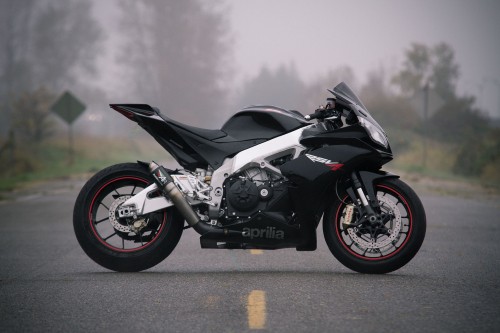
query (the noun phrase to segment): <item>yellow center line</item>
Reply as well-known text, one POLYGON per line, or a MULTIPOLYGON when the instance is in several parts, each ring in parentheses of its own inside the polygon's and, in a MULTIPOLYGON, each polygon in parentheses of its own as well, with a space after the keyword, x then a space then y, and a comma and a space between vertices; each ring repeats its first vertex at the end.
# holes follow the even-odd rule
POLYGON ((250 253, 255 255, 259 255, 263 254, 263 250, 256 249, 252 249, 251 248, 250 253))
POLYGON ((250 329, 264 329, 266 322, 266 295, 265 291, 259 290, 252 290, 248 296, 247 302, 248 324, 250 329))

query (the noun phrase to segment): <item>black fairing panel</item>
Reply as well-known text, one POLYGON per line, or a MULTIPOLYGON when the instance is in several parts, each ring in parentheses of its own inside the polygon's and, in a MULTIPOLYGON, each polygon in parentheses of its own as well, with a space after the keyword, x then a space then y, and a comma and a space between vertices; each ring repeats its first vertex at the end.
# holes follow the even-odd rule
MULTIPOLYGON (((292 184, 289 188, 290 198, 295 209, 299 223, 301 223, 315 228, 319 220, 324 209, 324 205, 329 194, 329 189, 334 185, 336 180, 344 174, 348 174, 354 169, 361 166, 365 163, 371 163, 378 160, 379 152, 360 141, 360 147, 346 144, 333 145, 310 150, 305 154, 298 158, 285 163, 280 167, 282 174, 288 178, 292 184), (343 165, 334 172, 327 164, 331 164, 336 162, 343 165), (317 161, 324 158, 325 162, 317 161)), ((373 165, 378 165, 377 161, 373 165)))
POLYGON ((321 124, 320 124, 304 130, 300 139, 300 143, 305 146, 310 148, 314 148, 326 145, 343 145, 341 144, 351 145, 357 147, 370 147, 369 149, 378 151, 384 164, 392 160, 392 151, 390 146, 386 147, 374 144, 367 132, 361 125, 357 124, 340 128, 333 131, 325 131, 321 124))
POLYGON ((113 108, 135 121, 149 133, 173 156, 182 167, 189 170, 193 170, 198 167, 204 168, 209 165, 216 169, 221 166, 225 158, 231 157, 239 152, 264 142, 272 138, 309 124, 300 114, 274 107, 253 107, 245 109, 228 120, 221 130, 213 130, 194 127, 177 122, 161 114, 159 110, 148 105, 136 104, 113 104, 113 108))
POLYGON ((214 141, 221 142, 241 141, 255 139, 270 139, 283 134, 287 133, 304 126, 310 125, 300 114, 283 109, 271 106, 255 106, 244 109, 233 116, 220 129, 228 135, 214 141))
POLYGON ((344 144, 334 145, 311 150, 298 158, 285 163, 280 168, 283 174, 297 184, 300 184, 314 181, 327 172, 331 172, 332 176, 341 172, 351 170, 368 160, 372 160, 378 155, 377 151, 368 146, 360 147, 344 144), (332 163, 338 163, 344 165, 337 171, 331 171, 331 168, 324 163, 312 160, 307 154, 324 159, 328 160, 332 163))
POLYGON ((116 110, 120 109, 128 111, 132 113, 148 116, 154 115, 155 113, 154 109, 149 105, 145 104, 110 104, 110 107, 116 110))
POLYGON ((366 131, 362 126, 358 125, 347 126, 337 129, 333 131, 327 131, 321 128, 322 124, 318 124, 310 128, 304 130, 301 136, 300 141, 301 144, 307 147, 317 147, 326 144, 339 144, 343 139, 347 139, 352 141, 354 139, 361 139, 359 140, 369 139, 368 135, 366 131))
POLYGON ((177 129, 167 123, 159 117, 137 117, 136 115, 135 119, 139 125, 143 128, 164 148, 174 157, 181 166, 187 169, 192 170, 201 165, 206 164, 203 159, 193 147, 186 141, 184 137, 179 134, 177 129))
POLYGON ((261 139, 254 139, 242 141, 224 142, 217 142, 205 139, 192 133, 179 128, 175 129, 183 138, 186 143, 196 151, 200 158, 201 164, 207 164, 211 166, 215 169, 219 168, 222 164, 224 159, 232 156, 241 151, 250 148, 267 140, 261 139))
POLYGON ((221 166, 224 159, 237 153, 242 150, 249 148, 257 144, 264 142, 266 140, 250 140, 237 142, 217 143, 207 139, 169 123, 161 119, 146 117, 139 119, 138 123, 160 143, 177 161, 184 168, 194 171, 195 168, 200 167, 204 168, 209 165, 216 169, 221 166))

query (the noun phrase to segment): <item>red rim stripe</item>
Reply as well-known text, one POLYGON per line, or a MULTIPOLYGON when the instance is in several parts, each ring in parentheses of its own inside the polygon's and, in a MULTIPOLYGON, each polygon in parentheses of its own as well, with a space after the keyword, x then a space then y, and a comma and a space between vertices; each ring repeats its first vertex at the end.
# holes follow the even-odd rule
MULTIPOLYGON (((378 185, 378 187, 387 189, 394 194, 400 199, 402 200, 406 208, 409 215, 409 232, 406 238, 401 246, 393 252, 385 256, 372 258, 363 256, 351 250, 351 248, 344 242, 340 233, 340 226, 337 226, 337 221, 340 221, 339 217, 340 211, 343 207, 342 203, 339 207, 336 213, 335 222, 335 228, 337 236, 341 243, 348 252, 357 257, 364 260, 373 261, 384 260, 393 256, 399 252, 403 249, 412 234, 413 224, 412 212, 404 197, 400 193, 393 189, 383 185, 378 185)), ((347 195, 342 201, 346 202, 344 201, 347 199, 347 195)))
POLYGON ((89 214, 88 216, 90 225, 92 230, 98 241, 107 247, 114 251, 127 253, 131 252, 135 252, 143 249, 154 243, 161 233, 166 223, 166 212, 164 212, 164 215, 160 230, 158 231, 156 235, 151 241, 144 245, 140 247, 132 249, 121 249, 113 246, 103 240, 95 228, 93 223, 92 216, 92 212, 95 201, 99 195, 102 191, 104 189, 111 183, 123 180, 135 180, 143 182, 147 185, 148 181, 144 179, 135 177, 126 176, 126 177, 115 178, 115 179, 109 181, 100 188, 94 196, 91 203, 89 210, 89 214))

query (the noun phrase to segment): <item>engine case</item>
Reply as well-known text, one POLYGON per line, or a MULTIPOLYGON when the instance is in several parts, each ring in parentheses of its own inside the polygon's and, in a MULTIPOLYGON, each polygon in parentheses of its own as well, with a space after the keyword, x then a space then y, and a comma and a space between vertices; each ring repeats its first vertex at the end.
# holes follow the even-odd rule
POLYGON ((235 220, 241 220, 245 221, 260 212, 285 212, 285 216, 292 216, 290 201, 288 195, 288 185, 284 180, 276 181, 272 181, 265 176, 253 177, 252 180, 243 176, 228 178, 224 185, 224 196, 222 200, 222 208, 225 212, 221 218, 223 224, 230 224, 235 222, 235 220))

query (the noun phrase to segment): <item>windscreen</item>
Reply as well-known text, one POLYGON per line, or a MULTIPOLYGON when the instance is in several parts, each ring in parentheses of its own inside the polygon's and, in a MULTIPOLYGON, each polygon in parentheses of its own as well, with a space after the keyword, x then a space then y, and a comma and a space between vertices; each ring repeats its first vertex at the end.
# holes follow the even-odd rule
POLYGON ((355 104, 357 109, 353 110, 357 116, 362 116, 368 120, 376 126, 383 131, 382 128, 370 114, 367 109, 358 97, 345 82, 340 82, 334 89, 329 91, 339 98, 350 104, 355 104))
POLYGON ((361 101, 357 96, 350 88, 346 83, 342 82, 336 86, 332 91, 336 96, 341 98, 353 104, 356 104, 363 108, 366 112, 367 110, 366 108, 361 101))

